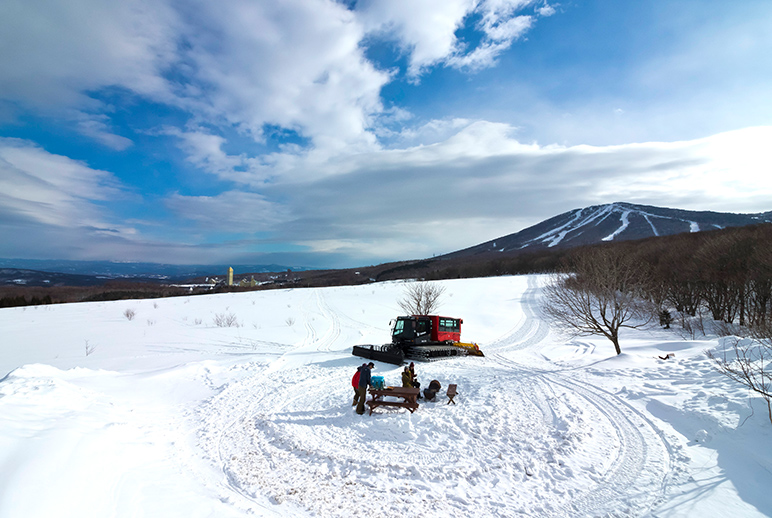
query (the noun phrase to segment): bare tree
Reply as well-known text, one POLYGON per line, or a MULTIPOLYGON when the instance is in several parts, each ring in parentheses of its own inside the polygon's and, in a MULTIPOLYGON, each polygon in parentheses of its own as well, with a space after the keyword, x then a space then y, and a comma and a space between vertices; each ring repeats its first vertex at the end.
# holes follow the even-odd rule
POLYGON ((445 287, 438 284, 423 282, 418 283, 412 283, 407 286, 405 290, 403 299, 397 302, 401 309, 410 315, 427 315, 435 313, 439 307, 439 300, 445 291, 445 287))
POLYGON ((551 284, 546 287, 543 302, 545 313, 577 335, 603 335, 613 343, 617 354, 621 353, 619 334, 620 328, 638 328, 647 325, 657 313, 652 304, 639 297, 643 267, 626 256, 618 249, 592 249, 575 255, 564 273, 555 275, 551 284))
POLYGON ((217 327, 241 327, 235 314, 231 313, 226 314, 224 313, 217 313, 214 318, 214 322, 217 327))
POLYGON ((739 340, 735 338, 731 352, 724 351, 719 357, 710 351, 706 351, 706 355, 712 360, 719 371, 731 379, 743 385, 762 396, 766 402, 768 409, 768 417, 772 424, 772 361, 772 326, 766 325, 753 328, 751 331, 755 338, 754 340, 739 340))

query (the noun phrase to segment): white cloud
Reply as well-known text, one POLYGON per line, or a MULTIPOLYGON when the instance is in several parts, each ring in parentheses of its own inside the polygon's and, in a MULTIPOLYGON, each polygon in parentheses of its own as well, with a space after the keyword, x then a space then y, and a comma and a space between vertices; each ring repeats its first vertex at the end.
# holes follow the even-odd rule
POLYGON ((553 6, 546 4, 542 6, 537 8, 536 11, 540 16, 544 17, 548 17, 553 15, 556 13, 556 9, 553 6))
POLYGON ((226 178, 233 175, 234 170, 244 164, 244 157, 227 155, 221 147, 227 142, 223 136, 213 134, 200 128, 183 131, 169 126, 162 132, 179 138, 179 147, 187 156, 187 160, 202 170, 215 175, 221 175, 226 178))
POLYGON ((127 0, 115 3, 86 0, 59 2, 51 0, 10 0, 0 5, 0 48, 4 48, 0 66, 0 99, 32 109, 43 115, 68 118, 83 133, 113 148, 127 147, 128 141, 112 132, 101 114, 111 108, 96 99, 105 89, 120 88, 148 99, 187 109, 195 122, 235 125, 260 140, 264 124, 293 129, 311 139, 316 147, 336 149, 346 146, 372 146, 376 140, 369 130, 372 116, 381 111, 380 89, 390 78, 389 73, 378 71, 366 60, 360 45, 365 33, 353 12, 329 0, 262 2, 231 0, 215 3, 202 1, 184 6, 165 0, 127 0))
POLYGON ((215 230, 221 233, 247 233, 251 234, 270 231, 274 230, 277 224, 287 219, 287 212, 280 204, 269 201, 265 196, 256 193, 236 191, 228 191, 215 196, 186 196, 175 194, 165 200, 165 204, 182 219, 191 223, 196 227, 206 230, 215 230))
POLYGON ((78 120, 77 127, 80 133, 93 139, 112 149, 120 151, 124 150, 132 146, 133 142, 127 138, 116 134, 110 129, 108 117, 104 115, 89 116, 82 113, 78 113, 73 116, 73 119, 78 120))
POLYGON ((115 228, 107 220, 98 204, 121 196, 121 187, 110 172, 91 169, 82 163, 63 156, 51 154, 31 143, 16 139, 0 139, 0 209, 6 218, 23 221, 31 221, 59 227, 86 226, 97 228, 115 228))
POLYGON ((761 144, 772 136, 772 128, 756 128, 693 141, 605 146, 543 146, 519 142, 515 137, 517 130, 507 124, 456 119, 430 122, 404 135, 415 145, 396 149, 380 149, 323 158, 312 154, 290 156, 280 155, 275 164, 252 167, 250 158, 240 162, 246 169, 218 175, 241 183, 247 191, 240 199, 235 193, 203 198, 177 197, 166 204, 188 219, 205 222, 204 226, 237 229, 241 231, 271 231, 317 252, 356 253, 370 261, 377 251, 392 249, 394 254, 384 253, 383 259, 398 259, 397 250, 419 253, 448 252, 460 243, 471 245, 515 231, 567 210, 599 203, 626 201, 688 209, 748 212, 769 210, 768 200, 772 198, 772 180, 759 180, 772 156, 761 144), (266 170, 274 173, 270 183, 262 182, 266 170))
POLYGON ((373 35, 395 39, 408 55, 410 75, 417 78, 426 68, 438 64, 475 69, 492 65, 497 55, 530 28, 534 17, 517 15, 531 1, 511 0, 395 0, 388 2, 361 1, 353 11, 331 0, 288 0, 280 2, 254 2, 246 0, 226 0, 215 3, 199 0, 183 5, 167 0, 128 0, 113 4, 90 0, 59 2, 51 0, 10 0, 0 5, 0 48, 5 49, 0 65, 0 99, 42 114, 67 119, 77 131, 113 149, 124 150, 133 142, 110 125, 111 106, 102 99, 117 90, 186 110, 194 127, 205 125, 215 134, 218 127, 234 127, 260 142, 266 127, 280 127, 297 133, 317 155, 331 156, 340 152, 361 152, 379 147, 376 135, 383 131, 381 88, 393 79, 393 72, 377 70, 365 57, 365 46, 373 35), (474 12, 482 17, 478 28, 486 35, 480 45, 472 49, 460 48, 456 33, 474 12))
POLYGON ((478 9, 482 16, 480 24, 481 28, 487 37, 495 41, 510 40, 520 36, 524 30, 530 27, 530 16, 517 16, 517 13, 522 9, 532 3, 532 0, 484 0, 478 9))
POLYGON ((111 86, 123 87, 137 93, 159 99, 169 99, 169 84, 163 79, 162 71, 173 60, 177 23, 175 14, 165 3, 152 0, 128 0, 120 2, 105 2, 98 0, 75 0, 64 2, 53 0, 5 0, 0 5, 0 48, 4 49, 0 63, 0 98, 29 107, 43 114, 65 115, 71 109, 89 111, 101 109, 101 105, 87 93, 111 86))
POLYGON ((623 201, 696 210, 714 210, 734 212, 759 212, 768 210, 772 193, 772 175, 762 174, 772 161, 772 152, 759 144, 772 137, 772 128, 754 128, 693 141, 612 146, 543 146, 522 144, 512 137, 513 127, 480 121, 467 126, 445 141, 399 150, 381 150, 337 159, 325 166, 340 172, 308 183, 272 186, 266 193, 287 199, 287 209, 292 217, 278 227, 280 232, 316 250, 344 253, 370 258, 378 247, 374 243, 392 243, 400 253, 384 254, 383 259, 396 259, 450 251, 511 233, 567 210, 599 203, 623 201))
POLYGON ((467 15, 472 12, 477 4, 477 0, 393 0, 386 2, 374 0, 367 0, 357 3, 357 11, 368 32, 394 37, 398 43, 409 56, 409 74, 415 77, 420 75, 425 68, 443 61, 458 50, 455 33, 467 15))
POLYGON ((468 53, 458 52, 448 57, 447 62, 450 66, 469 69, 474 71, 493 66, 498 56, 511 46, 513 42, 523 36, 535 24, 535 17, 531 15, 517 15, 524 8, 532 4, 533 0, 482 0, 476 10, 481 16, 479 28, 484 34, 484 38, 478 46, 468 53))
POLYGON ((432 144, 446 140, 474 122, 470 120, 461 118, 452 118, 454 119, 436 120, 432 120, 425 123, 418 127, 402 127, 398 134, 396 131, 388 136, 397 143, 394 147, 403 148, 432 144))
MULTIPOLYGON (((367 0, 357 3, 357 11, 368 32, 389 39, 394 39, 408 56, 409 63, 408 74, 414 78, 419 78, 428 67, 440 64, 472 70, 478 70, 494 65, 496 57, 530 29, 535 21, 535 15, 518 15, 523 9, 533 4, 534 0, 394 0, 387 2, 367 0), (467 23, 472 15, 480 15, 478 29, 485 35, 479 44, 471 48, 457 38, 457 31, 467 23)), ((555 12, 544 6, 535 12, 541 16, 549 16, 555 12)))
POLYGON ((36 115, 55 118, 68 124, 76 131, 107 147, 121 151, 133 146, 133 142, 127 137, 117 134, 109 118, 114 108, 97 96, 106 89, 115 88, 158 101, 175 104, 174 86, 163 76, 176 61, 176 48, 180 27, 176 14, 164 1, 142 0, 127 0, 120 2, 104 2, 97 0, 76 0, 65 2, 53 0, 9 0, 0 3, 0 48, 4 49, 0 63, 0 99, 18 108, 13 115, 29 110, 36 115))
POLYGON ((381 111, 380 88, 391 79, 388 74, 377 70, 365 58, 360 44, 364 35, 363 29, 352 12, 333 2, 321 0, 308 1, 292 0, 281 2, 252 2, 234 0, 227 2, 199 2, 195 17, 187 19, 190 29, 186 35, 191 45, 185 56, 194 64, 196 78, 205 88, 195 101, 213 123, 224 122, 240 127, 260 139, 265 124, 288 128, 310 138, 316 147, 333 151, 348 147, 369 147, 375 144, 375 137, 368 131, 372 116, 381 111))
MULTIPOLYGON (((772 152, 764 144, 772 139, 772 127, 752 128, 692 141, 605 146, 543 146, 519 143, 511 126, 483 121, 437 121, 433 126, 446 133, 456 125, 456 131, 443 140, 402 149, 374 150, 320 159, 309 154, 293 156, 292 172, 310 167, 321 171, 315 175, 285 174, 258 189, 244 182, 244 188, 210 196, 169 195, 162 203, 174 216, 176 232, 158 243, 124 225, 116 225, 102 205, 120 198, 123 193, 111 175, 21 141, 0 140, 0 236, 4 236, 3 250, 44 246, 23 236, 32 233, 46 238, 45 246, 65 250, 83 246, 71 255, 81 257, 97 248, 130 259, 148 258, 193 262, 254 250, 307 248, 309 254, 334 254, 349 264, 421 257, 448 252, 511 233, 564 211, 593 204, 624 201, 697 210, 759 212, 768 210, 772 192, 772 175, 767 174, 772 152), (12 239, 8 229, 35 229, 12 239), (237 234, 241 241, 227 240, 237 234)), ((313 255, 293 257, 304 264, 316 264, 313 255)), ((218 152, 221 143, 214 138, 205 145, 218 152)))

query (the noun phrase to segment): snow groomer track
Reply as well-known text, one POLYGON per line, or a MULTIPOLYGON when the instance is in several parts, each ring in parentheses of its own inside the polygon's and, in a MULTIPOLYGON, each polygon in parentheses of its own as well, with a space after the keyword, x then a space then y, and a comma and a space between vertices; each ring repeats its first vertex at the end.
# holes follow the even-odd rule
MULTIPOLYGON (((261 509, 270 515, 272 503, 290 504, 311 516, 350 516, 364 513, 390 517, 405 516, 418 506, 428 516, 642 516, 656 507, 667 491, 673 460, 666 439, 646 417, 623 400, 590 382, 581 369, 559 369, 544 362, 522 363, 520 352, 541 347, 550 330, 539 315, 537 278, 520 284, 521 296, 513 301, 511 327, 485 347, 487 358, 462 358, 423 366, 422 379, 453 380, 463 390, 460 404, 424 403, 413 416, 400 410, 376 412, 373 416, 358 416, 353 412, 348 381, 353 372, 350 360, 293 367, 291 361, 243 366, 246 374, 200 408, 200 440, 213 461, 220 465, 228 490, 254 502, 267 502, 261 509)), ((343 349, 345 340, 359 324, 354 317, 340 313, 319 294, 303 306, 306 320, 313 319, 313 331, 283 355, 289 358, 299 350, 332 351, 343 349)), ((381 374, 396 381, 401 369, 383 364, 381 374)))

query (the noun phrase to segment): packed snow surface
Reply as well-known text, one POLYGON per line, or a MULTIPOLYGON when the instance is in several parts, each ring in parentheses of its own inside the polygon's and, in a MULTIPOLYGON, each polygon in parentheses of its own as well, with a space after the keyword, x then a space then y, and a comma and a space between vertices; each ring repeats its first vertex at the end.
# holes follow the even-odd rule
MULTIPOLYGON (((617 356, 606 339, 569 339, 555 332, 538 310, 543 276, 447 281, 440 314, 464 319, 462 338, 479 344, 486 356, 416 364, 423 385, 436 378, 444 388, 435 402, 422 401, 417 412, 379 407, 372 416, 354 413, 350 380, 362 359, 350 355, 353 344, 385 344, 406 284, 399 282, 353 287, 268 291, 175 298, 0 309, 0 517, 235 517, 239 516, 520 517, 626 516, 679 517, 772 516, 772 429, 764 402, 714 371, 703 350, 730 346, 730 339, 684 340, 675 330, 632 331, 622 336, 623 355, 617 356), (443 390, 450 382, 458 385, 457 405, 449 405, 443 390)), ((400 384, 402 368, 378 362, 375 371, 390 385, 400 384)))

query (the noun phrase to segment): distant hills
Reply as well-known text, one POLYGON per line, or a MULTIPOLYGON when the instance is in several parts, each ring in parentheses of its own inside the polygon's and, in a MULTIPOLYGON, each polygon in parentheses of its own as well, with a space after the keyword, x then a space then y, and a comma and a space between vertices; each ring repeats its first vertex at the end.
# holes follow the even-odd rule
POLYGON ((652 237, 752 225, 772 221, 772 212, 752 214, 723 213, 707 211, 691 211, 618 202, 572 210, 556 216, 516 233, 507 235, 484 243, 439 257, 453 259, 483 255, 501 254, 510 255, 514 253, 543 251, 551 249, 562 249, 605 242, 634 240, 652 237))
POLYGON ((745 226, 772 222, 772 212, 753 214, 722 213, 707 211, 691 211, 618 202, 572 210, 553 217, 526 229, 472 247, 429 259, 411 260, 352 269, 336 270, 317 270, 279 265, 174 265, 150 263, 0 259, 0 286, 96 286, 115 279, 171 284, 194 279, 202 283, 207 277, 225 278, 229 266, 234 268, 236 279, 249 278, 278 285, 326 286, 363 283, 382 280, 408 278, 444 278, 462 276, 496 275, 504 271, 495 263, 500 259, 509 261, 535 254, 541 258, 508 267, 517 272, 542 271, 556 261, 554 252, 564 251, 577 246, 642 239, 651 237, 745 226))
POLYGON ((41 286, 67 285, 72 286, 90 286, 99 285, 111 280, 126 280, 161 283, 180 282, 191 278, 212 277, 225 278, 229 266, 239 273, 284 272, 288 270, 302 271, 307 269, 300 267, 289 267, 275 264, 263 265, 177 265, 154 263, 97 261, 45 260, 13 259, 0 259, 0 285, 41 286))

